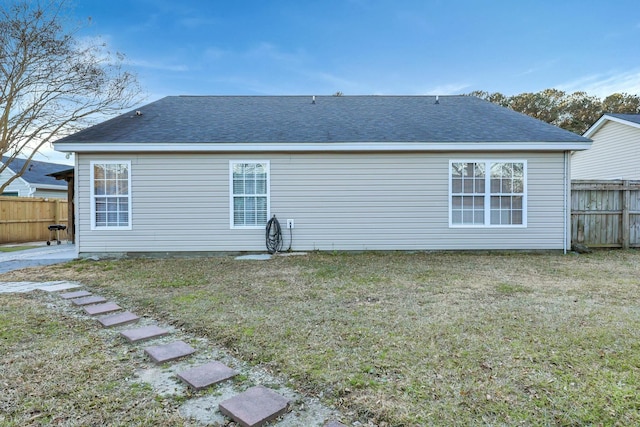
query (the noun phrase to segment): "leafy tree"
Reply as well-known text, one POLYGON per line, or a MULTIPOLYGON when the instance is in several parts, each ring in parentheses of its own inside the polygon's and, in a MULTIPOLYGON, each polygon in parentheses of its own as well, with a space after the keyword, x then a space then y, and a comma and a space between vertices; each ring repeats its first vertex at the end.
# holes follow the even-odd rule
POLYGON ((492 93, 481 91, 475 91, 468 94, 511 109, 579 134, 583 133, 605 113, 623 113, 636 114, 640 113, 640 96, 623 93, 615 93, 602 100, 597 97, 589 95, 585 92, 576 92, 569 94, 557 89, 546 89, 536 93, 523 93, 512 96, 506 96, 498 92, 492 93))
MULTIPOLYGON (((0 7, 0 155, 6 155, 9 161, 0 165, 0 173, 19 155, 26 156, 30 160, 42 146, 54 140, 92 124, 99 117, 115 114, 139 101, 141 92, 136 77, 123 69, 123 55, 109 53, 103 43, 81 41, 75 36, 79 27, 71 31, 65 29, 63 25, 68 22, 64 15, 69 11, 64 0, 18 0, 1 2, 0 7)), ((27 169, 29 162, 25 162, 25 166, 9 181, 0 185, 0 192, 27 169)))

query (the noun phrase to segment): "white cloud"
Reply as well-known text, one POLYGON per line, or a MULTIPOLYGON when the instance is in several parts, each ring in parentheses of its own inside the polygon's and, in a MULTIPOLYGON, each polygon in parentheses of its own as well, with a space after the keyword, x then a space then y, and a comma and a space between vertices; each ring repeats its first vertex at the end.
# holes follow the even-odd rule
POLYGON ((584 76, 576 80, 557 85, 558 89, 568 92, 583 91, 589 94, 603 98, 614 93, 626 93, 640 95, 640 69, 635 69, 621 72, 619 71, 612 71, 607 73, 603 73, 584 76))
POLYGON ((168 64, 164 62, 158 61, 150 61, 138 59, 134 60, 127 60, 127 65, 136 67, 167 71, 178 72, 184 72, 189 71, 189 66, 182 64, 168 64))
POLYGON ((446 84, 440 85, 430 88, 422 93, 429 95, 457 95, 463 93, 464 90, 470 88, 470 85, 466 83, 450 83, 446 84))

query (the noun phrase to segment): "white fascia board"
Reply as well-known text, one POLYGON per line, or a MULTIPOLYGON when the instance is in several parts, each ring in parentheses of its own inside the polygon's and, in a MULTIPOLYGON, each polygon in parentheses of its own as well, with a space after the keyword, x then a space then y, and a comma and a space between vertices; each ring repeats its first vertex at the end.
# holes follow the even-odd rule
POLYGON ((381 151, 388 152, 401 151, 576 151, 588 149, 591 145, 591 141, 586 142, 488 142, 484 143, 472 142, 440 143, 418 142, 375 142, 295 143, 149 143, 59 143, 54 145, 55 151, 85 153, 115 153, 146 152, 150 153, 167 152, 290 152, 342 152, 353 151, 358 152, 381 151))
POLYGON ((616 117, 607 115, 605 114, 588 129, 582 136, 589 138, 594 134, 604 125, 606 121, 611 121, 627 125, 633 127, 640 128, 640 124, 616 117))
POLYGON ((67 186, 65 185, 42 184, 31 184, 31 186, 37 189, 46 190, 67 190, 67 186))

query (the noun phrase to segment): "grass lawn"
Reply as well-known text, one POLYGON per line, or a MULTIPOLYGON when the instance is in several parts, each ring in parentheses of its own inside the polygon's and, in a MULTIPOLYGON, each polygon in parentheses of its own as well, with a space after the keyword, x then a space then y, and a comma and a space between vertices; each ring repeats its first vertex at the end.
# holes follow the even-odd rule
POLYGON ((34 248, 37 246, 26 246, 23 245, 19 246, 0 246, 0 252, 12 252, 25 250, 34 248))
MULTIPOLYGON (((587 255, 504 253, 326 254, 317 252, 304 256, 278 257, 268 261, 240 261, 227 257, 200 259, 81 261, 0 275, 0 281, 31 280, 78 280, 97 292, 116 298, 137 314, 153 316, 210 339, 229 349, 236 356, 293 380, 296 387, 342 409, 346 422, 367 421, 387 426, 448 425, 640 425, 640 251, 602 251, 587 255)), ((2 322, 3 367, 13 354, 30 350, 49 330, 37 314, 20 321, 19 338, 13 338, 15 316, 2 322)), ((28 309, 30 297, 0 296, 3 305, 20 304, 28 309)), ((11 382, 10 390, 27 395, 26 384, 11 382)), ((46 364, 45 353, 34 351, 34 363, 46 364)), ((98 355, 87 354, 88 363, 101 364, 98 355)), ((137 390, 121 390, 119 398, 126 399, 137 390)), ((30 409, 28 401, 18 400, 22 413, 30 409)), ((115 374, 114 387, 124 387, 115 374)), ((91 336, 92 328, 85 326, 84 336, 91 336)))

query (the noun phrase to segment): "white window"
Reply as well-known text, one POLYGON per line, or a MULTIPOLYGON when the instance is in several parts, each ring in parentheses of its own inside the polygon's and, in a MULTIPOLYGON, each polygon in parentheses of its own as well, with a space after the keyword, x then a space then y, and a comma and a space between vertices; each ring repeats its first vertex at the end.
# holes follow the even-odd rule
POLYGON ((526 161, 450 161, 450 226, 526 226, 526 161))
POLYGON ((91 223, 92 229, 131 229, 131 206, 130 177, 131 163, 120 161, 91 162, 91 223))
POLYGON ((232 228, 260 228, 265 227, 269 216, 269 161, 230 161, 230 216, 232 228))

